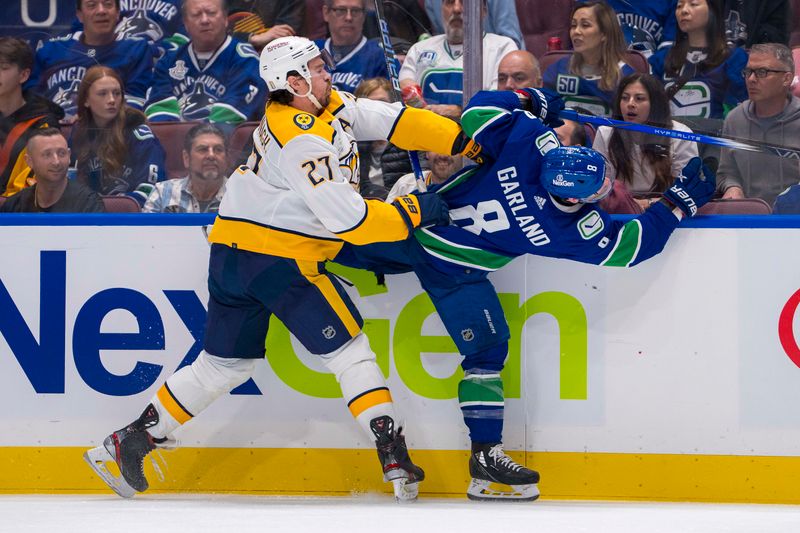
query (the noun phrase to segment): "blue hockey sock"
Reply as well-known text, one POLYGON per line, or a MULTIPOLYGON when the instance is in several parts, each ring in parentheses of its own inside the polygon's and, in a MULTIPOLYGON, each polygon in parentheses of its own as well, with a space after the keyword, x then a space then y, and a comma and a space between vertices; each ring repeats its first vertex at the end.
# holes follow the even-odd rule
POLYGON ((471 442, 484 443, 497 443, 502 441, 503 420, 504 412, 504 396, 502 380, 499 373, 467 373, 464 378, 460 381, 458 391, 459 405, 462 411, 465 423, 469 429, 471 442))

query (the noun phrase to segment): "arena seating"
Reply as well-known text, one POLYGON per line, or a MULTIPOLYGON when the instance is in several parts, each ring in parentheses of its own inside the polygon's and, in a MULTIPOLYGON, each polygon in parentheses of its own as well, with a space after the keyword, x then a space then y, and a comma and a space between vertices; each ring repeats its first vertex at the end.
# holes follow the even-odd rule
POLYGON ((760 198, 745 198, 741 199, 714 199, 698 210, 698 215, 768 215, 772 213, 770 205, 764 200, 760 198))
POLYGON ((550 37, 559 37, 561 41, 561 46, 565 49, 571 46, 569 37, 570 13, 575 0, 516 0, 516 9, 526 48, 538 58, 542 57, 547 50, 547 42, 550 37))
POLYGON ((166 170, 168 179, 184 177, 187 170, 183 164, 182 152, 184 140, 187 132, 199 122, 154 122, 149 124, 153 132, 159 140, 166 153, 166 170))
POLYGON ((119 195, 121 196, 103 196, 101 197, 106 210, 109 213, 140 213, 141 209, 139 204, 136 200, 129 196, 119 195))
POLYGON ((237 166, 240 164, 244 164, 252 149, 251 137, 254 130, 258 126, 259 122, 245 122, 237 126, 230 138, 229 143, 229 159, 232 166, 237 166))

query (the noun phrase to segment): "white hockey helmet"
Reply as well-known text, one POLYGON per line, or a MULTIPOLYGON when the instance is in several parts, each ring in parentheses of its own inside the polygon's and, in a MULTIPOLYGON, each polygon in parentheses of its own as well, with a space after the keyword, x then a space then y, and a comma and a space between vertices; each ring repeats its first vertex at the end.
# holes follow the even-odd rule
POLYGON ((265 81, 270 92, 287 88, 287 78, 290 72, 296 72, 300 75, 311 85, 311 74, 307 63, 317 57, 321 57, 329 68, 333 68, 333 63, 326 50, 320 51, 319 47, 312 41, 303 37, 291 36, 276 39, 267 44, 260 55, 259 70, 261 76, 265 81))

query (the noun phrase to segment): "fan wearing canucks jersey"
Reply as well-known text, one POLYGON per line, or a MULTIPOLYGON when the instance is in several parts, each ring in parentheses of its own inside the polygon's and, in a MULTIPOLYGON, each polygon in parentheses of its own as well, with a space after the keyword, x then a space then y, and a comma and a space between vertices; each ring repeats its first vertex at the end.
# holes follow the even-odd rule
POLYGON ((354 93, 361 80, 375 77, 390 78, 383 51, 377 40, 369 40, 362 34, 366 17, 366 0, 328 0, 322 6, 322 14, 331 37, 314 42, 321 49, 325 49, 333 60, 332 85, 338 90, 354 93))
MULTIPOLYGON (((446 33, 416 43, 410 48, 399 73, 399 84, 406 94, 421 94, 424 101, 434 112, 458 120, 461 114, 463 78, 464 25, 462 0, 448 0, 441 3, 441 11, 446 33), (413 89, 412 93, 407 93, 409 88, 413 89)), ((507 53, 518 49, 517 45, 511 38, 491 33, 484 33, 482 43, 482 62, 483 68, 482 89, 497 89, 498 66, 501 60, 507 53)), ((484 1, 481 14, 481 20, 485 20, 487 8, 484 1)))
POLYGON ((152 79, 153 51, 149 43, 141 39, 118 39, 115 29, 120 14, 119 0, 78 0, 77 15, 84 26, 83 31, 47 40, 36 53, 33 71, 25 86, 46 97, 64 109, 66 116, 71 119, 77 115, 76 107, 77 89, 88 68, 98 64, 115 69, 124 80, 127 103, 138 110, 143 108, 146 92, 152 79))
POLYGON ((435 190, 449 203, 452 225, 419 229, 412 239, 401 242, 345 247, 334 261, 383 273, 414 271, 433 302, 445 326, 464 358, 462 365, 465 375, 458 388, 459 403, 473 445, 469 468, 473 479, 467 494, 472 499, 536 499, 539 474, 513 462, 502 450, 504 398, 501 373, 508 350, 509 329, 496 293, 487 275, 520 255, 531 254, 608 266, 631 267, 661 252, 683 215, 691 216, 713 196, 715 176, 695 157, 665 194, 665 199, 630 221, 613 220, 596 203, 614 187, 606 174, 606 162, 601 154, 586 147, 561 147, 552 127, 559 125, 558 112, 564 106, 556 94, 547 90, 526 89, 521 91, 478 92, 471 100, 462 117, 463 131, 481 145, 485 163, 461 170, 435 190), (512 485, 511 492, 499 490, 492 483, 512 485))
POLYGON ((670 97, 670 104, 673 117, 685 116, 690 117, 720 119, 731 109, 747 98, 745 81, 741 73, 747 63, 747 53, 741 48, 729 48, 726 42, 721 0, 679 0, 675 11, 679 29, 674 46, 660 50, 649 58, 653 74, 663 80, 665 89, 670 97))
POLYGON ((145 113, 151 122, 204 120, 217 123, 234 125, 257 117, 263 108, 266 91, 258 72, 258 55, 250 44, 240 42, 227 35, 227 16, 226 5, 223 0, 185 0, 184 5, 183 20, 190 38, 189 42, 176 50, 169 52, 157 62, 153 77, 153 83, 147 94, 145 113))
POLYGON ((608 0, 608 4, 614 9, 630 49, 641 51, 647 58, 661 48, 671 45, 674 41, 677 29, 676 20, 674 16, 677 0, 654 0, 642 1, 620 0, 608 0))
POLYGON ((553 63, 545 70, 543 78, 544 86, 559 93, 564 99, 566 107, 580 108, 592 114, 600 116, 610 116, 614 92, 619 80, 633 72, 633 68, 625 62, 626 45, 623 34, 615 13, 605 1, 593 0, 585 3, 577 3, 573 6, 570 17, 570 38, 573 48, 572 54, 553 63))

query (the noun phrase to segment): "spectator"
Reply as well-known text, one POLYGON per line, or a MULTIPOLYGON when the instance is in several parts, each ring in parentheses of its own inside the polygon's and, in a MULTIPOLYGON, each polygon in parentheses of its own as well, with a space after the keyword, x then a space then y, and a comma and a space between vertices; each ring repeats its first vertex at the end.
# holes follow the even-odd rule
MULTIPOLYGON (((463 89, 463 46, 464 34, 463 5, 462 0, 444 0, 441 6, 441 14, 445 24, 445 34, 435 36, 415 44, 411 48, 399 73, 400 85, 406 95, 412 95, 418 99, 418 105, 454 120, 460 120, 463 89)), ((486 32, 483 38, 483 89, 493 89, 497 88, 497 69, 501 58, 509 52, 518 48, 510 38, 486 32)), ((485 4, 481 15, 485 17, 486 9, 485 4)), ((415 101, 405 98, 407 103, 415 101)))
POLYGON ((149 42, 139 39, 120 39, 115 30, 120 13, 120 0, 77 0, 77 17, 84 26, 84 30, 64 37, 50 39, 37 51, 33 71, 25 87, 34 90, 63 108, 69 120, 74 120, 77 115, 76 100, 78 87, 88 67, 100 64, 115 69, 124 81, 127 90, 125 97, 129 105, 140 110, 144 103, 145 95, 152 79, 153 52, 149 42))
POLYGON ((586 146, 588 141, 585 127, 580 123, 570 120, 563 120, 564 124, 555 128, 554 129, 562 146, 586 146))
POLYGON ((616 14, 624 36, 629 48, 642 52, 647 58, 660 48, 671 46, 675 39, 677 28, 677 23, 675 15, 677 0, 663 0, 646 2, 642 1, 618 0, 607 0, 609 4, 616 14))
MULTIPOLYGON (((383 2, 384 15, 391 36, 411 43, 417 42, 422 35, 429 36, 432 32, 431 23, 423 6, 416 0, 392 0, 383 2)), ((364 32, 368 38, 383 38, 376 20, 373 24, 368 20, 364 32)), ((371 11, 375 9, 370 2, 369 6, 371 11)))
MULTIPOLYGON (((524 42, 516 10, 516 5, 514 1, 502 0, 483 0, 484 5, 488 8, 488 16, 483 18, 483 28, 485 32, 504 36, 513 40, 519 49, 524 49, 524 42)), ((443 14, 442 5, 450 0, 425 0, 425 9, 431 21, 434 34, 446 33, 446 25, 447 17, 443 14)))
POLYGON ((73 129, 71 145, 75 153, 78 179, 95 191, 104 195, 130 195, 142 205, 147 198, 155 183, 165 179, 165 153, 159 142, 145 122, 145 117, 143 113, 126 105, 122 98, 124 83, 115 70, 101 66, 96 66, 89 69, 80 85, 78 93, 78 119, 73 129))
POLYGON ((327 51, 333 60, 332 83, 337 90, 353 93, 362 79, 377 77, 389 78, 384 52, 377 41, 368 40, 363 34, 367 0, 325 0, 323 7, 323 17, 328 26, 330 38, 316 42, 318 47, 327 51))
POLYGON ((393 202, 396 198, 415 191, 425 192, 428 186, 443 183, 453 174, 461 168, 461 158, 456 156, 440 154, 433 152, 426 152, 426 158, 430 169, 423 172, 423 180, 425 187, 420 187, 415 175, 412 173, 408 173, 400 177, 393 185, 385 201, 389 203, 393 202))
MULTIPOLYGON (((790 94, 790 86, 794 73, 794 65, 790 49, 781 43, 755 44, 750 51, 750 56, 743 74, 746 82, 749 98, 730 113, 724 122, 723 134, 764 142, 797 146, 797 141, 800 137, 800 100, 790 94)), ((723 198, 759 197, 772 204, 780 192, 800 181, 800 168, 796 159, 790 159, 768 154, 738 150, 722 149, 719 170, 719 190, 723 192, 723 198)))
POLYGON ((34 172, 37 178, 36 184, 26 188, 9 197, 0 207, 0 212, 17 213, 35 213, 39 212, 62 213, 84 213, 105 212, 102 200, 95 192, 74 180, 69 180, 67 174, 70 161, 70 152, 66 140, 58 129, 50 127, 32 131, 27 142, 25 157, 28 165, 34 172))
MULTIPOLYGON (((160 0, 156 2, 139 0, 137 1, 128 1, 123 5, 121 5, 120 18, 115 30, 119 39, 130 39, 135 38, 142 39, 155 44, 160 57, 166 50, 179 46, 187 41, 186 33, 180 14, 180 6, 181 0, 160 0)), ((84 29, 83 24, 76 18, 72 26, 73 31, 80 31, 84 29)))
POLYGON ((187 132, 182 153, 184 166, 188 168, 188 174, 185 178, 167 180, 156 184, 142 210, 143 212, 170 213, 202 213, 217 212, 225 190, 227 166, 227 140, 222 130, 213 124, 202 123, 195 126, 187 132))
POLYGON ((247 34, 250 44, 258 50, 262 49, 266 44, 277 38, 301 34, 306 8, 306 0, 232 0, 230 4, 230 13, 245 12, 252 12, 254 16, 242 19, 235 24, 233 31, 235 35, 242 33, 247 34))
POLYGON ((595 115, 608 116, 610 113, 614 92, 620 78, 634 72, 633 68, 625 63, 624 57, 626 46, 616 15, 609 5, 601 1, 591 1, 573 6, 571 17, 570 37, 574 52, 570 57, 565 57, 550 65, 544 74, 544 86, 561 94, 567 107, 579 107, 595 115))
POLYGON ((25 159, 25 146, 30 133, 37 129, 56 126, 64 114, 62 109, 51 102, 29 91, 23 91, 22 86, 30 75, 34 60, 34 54, 30 46, 23 40, 11 37, 0 37, 0 145, 2 149, 0 160, 0 196, 9 196, 30 185, 35 181, 32 172, 25 159))
MULTIPOLYGON (((780 43, 785 45, 789 44, 791 14, 789 0, 724 0, 725 35, 729 46, 734 46, 749 49, 755 44, 764 43, 780 43)), ((794 14, 796 18, 799 14, 794 14)))
MULTIPOLYGON (((602 206, 611 212, 621 212, 607 203, 620 201, 619 195, 631 194, 639 209, 637 215, 661 197, 647 198, 665 191, 693 157, 699 157, 696 144, 687 140, 669 139, 602 126, 598 130, 592 147, 607 157, 613 167, 616 179, 614 190, 602 206)), ((688 127, 672 120, 667 96, 659 80, 649 74, 635 73, 621 80, 613 104, 613 118, 639 124, 647 124, 692 133, 688 127)))
MULTIPOLYGON (((358 149, 360 157, 360 171, 359 192, 363 197, 385 199, 391 187, 397 180, 402 175, 412 171, 408 152, 399 148, 384 140, 364 141, 358 143, 358 149)), ((391 102, 391 84, 387 78, 370 78, 362 81, 357 88, 355 94, 356 98, 366 98, 386 102, 391 102)))
POLYGON ((540 88, 543 84, 539 63, 535 56, 529 52, 524 50, 516 50, 508 53, 502 58, 498 66, 498 73, 497 90, 515 90, 527 87, 533 87, 540 88))
POLYGON ((679 29, 674 46, 660 50, 649 58, 655 76, 662 78, 671 101, 672 115, 703 118, 723 119, 726 110, 734 107, 746 98, 745 84, 740 73, 747 62, 747 53, 739 48, 729 49, 726 45, 722 15, 721 0, 679 0, 676 11, 679 29))
POLYGON ((189 42, 175 51, 169 52, 157 62, 152 87, 148 90, 146 112, 149 121, 203 120, 232 126, 260 115, 264 106, 266 91, 258 72, 258 55, 251 45, 236 40, 227 35, 227 5, 225 0, 185 0, 182 6, 183 20, 190 38, 189 42))

